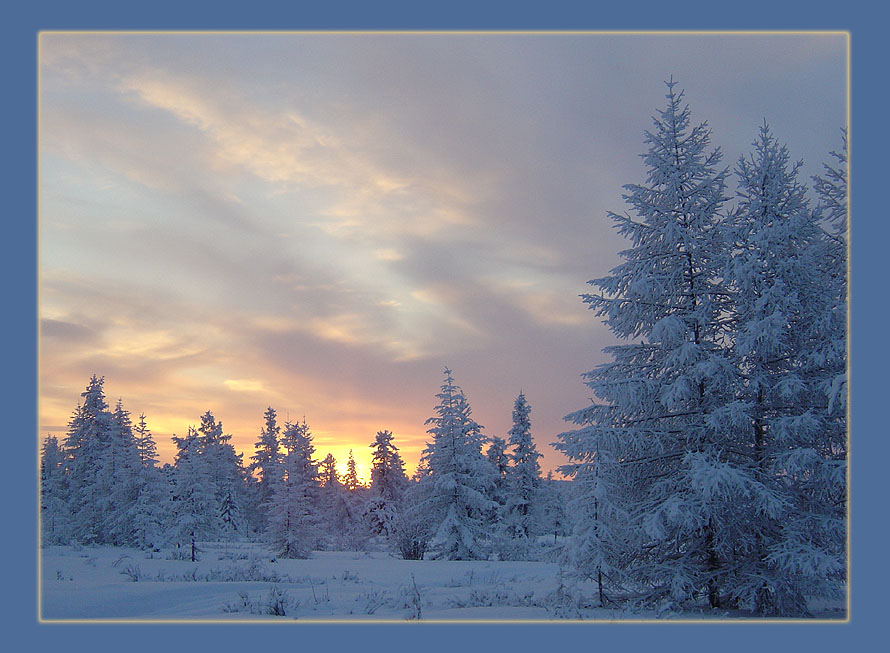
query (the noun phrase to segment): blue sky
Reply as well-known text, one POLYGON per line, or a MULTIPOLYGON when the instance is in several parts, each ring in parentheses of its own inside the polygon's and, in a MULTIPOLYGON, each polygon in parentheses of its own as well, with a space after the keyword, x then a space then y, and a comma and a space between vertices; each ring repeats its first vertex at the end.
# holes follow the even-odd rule
POLYGON ((579 375, 606 360, 600 350, 614 339, 578 298, 588 279, 606 275, 627 244, 613 232, 606 211, 624 211, 621 185, 644 181, 642 133, 664 101, 664 79, 678 78, 697 122, 707 120, 730 168, 748 148, 764 118, 804 167, 804 176, 818 173, 846 123, 846 41, 844 35, 360 34, 42 34, 40 45, 40 200, 41 432, 61 433, 91 373, 105 375, 108 394, 136 414, 144 411, 165 458, 171 457, 170 433, 182 434, 208 408, 222 421, 237 447, 249 456, 267 405, 296 420, 306 415, 321 457, 330 450, 342 464, 353 447, 362 471, 375 430, 390 428, 412 469, 426 438, 424 420, 432 415, 444 365, 451 367, 488 435, 506 436, 514 397, 523 390, 532 406, 533 433, 549 469, 563 462, 549 445, 566 426, 561 418, 590 400, 579 375))

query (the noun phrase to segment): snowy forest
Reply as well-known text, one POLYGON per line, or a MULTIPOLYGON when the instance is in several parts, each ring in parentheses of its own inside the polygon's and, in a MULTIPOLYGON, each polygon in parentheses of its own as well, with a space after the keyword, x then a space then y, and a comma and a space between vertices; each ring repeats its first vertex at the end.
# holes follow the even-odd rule
MULTIPOLYGON (((327 551, 371 552, 402 560, 546 563, 553 574, 545 596, 490 592, 475 605, 545 606, 550 617, 593 618, 609 613, 684 616, 695 610, 720 616, 813 617, 816 602, 845 602, 847 590, 847 132, 840 128, 837 151, 827 153, 821 176, 801 179, 801 166, 766 123, 752 128, 752 150, 727 166, 706 122, 695 123, 684 95, 671 80, 665 102, 644 134, 646 178, 624 187, 626 210, 608 216, 628 244, 617 267, 589 283, 594 290, 580 298, 614 335, 616 344, 604 350, 609 361, 582 375, 593 399, 565 418, 570 426, 559 435, 533 432, 531 402, 520 392, 514 403, 511 429, 502 437, 484 432, 449 368, 437 395, 431 388, 427 446, 413 475, 400 457, 397 434, 382 429, 373 436, 370 482, 361 484, 352 455, 342 477, 333 456, 317 453, 308 421, 281 421, 274 407, 257 417, 258 435, 253 452, 237 453, 220 420, 209 411, 176 442, 175 461, 161 466, 147 416, 133 417, 120 400, 111 408, 101 375, 91 377, 62 438, 47 436, 40 452, 41 542, 45 555, 62 547, 114 547, 196 564, 213 549, 206 543, 261 544, 279 561, 312 559, 327 551), (542 476, 538 446, 548 440, 565 456, 561 481, 542 476)), ((415 582, 411 596, 419 619, 423 602, 415 582)))
POLYGON ((500 559, 523 559, 534 555, 532 539, 541 533, 563 534, 564 521, 558 490, 541 478, 537 451, 531 437, 530 406, 521 393, 516 400, 509 440, 484 437, 463 392, 447 369, 435 415, 428 420, 432 438, 413 477, 409 479, 391 431, 378 431, 372 444, 371 480, 367 487, 359 481, 352 451, 342 477, 331 454, 318 458, 307 421, 279 423, 275 409, 269 406, 249 463, 230 444, 231 436, 208 410, 185 437, 173 437, 177 449, 174 464, 158 465, 157 447, 143 414, 135 425, 120 400, 112 411, 105 400, 104 379, 93 376, 70 423, 70 431, 62 444, 52 435, 45 439, 41 460, 43 544, 47 545, 76 543, 133 547, 152 551, 174 546, 185 559, 198 560, 198 542, 263 539, 283 558, 308 558, 313 550, 363 550, 370 546, 388 546, 404 559, 418 560, 427 555, 454 560, 488 559, 494 552, 500 559))

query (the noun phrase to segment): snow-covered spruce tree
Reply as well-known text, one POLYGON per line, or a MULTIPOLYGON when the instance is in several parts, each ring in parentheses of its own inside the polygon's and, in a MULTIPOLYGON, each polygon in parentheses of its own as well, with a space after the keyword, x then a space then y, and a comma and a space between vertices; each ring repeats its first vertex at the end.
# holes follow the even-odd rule
POLYGON ((132 508, 137 500, 139 489, 139 475, 141 466, 138 447, 134 434, 129 412, 123 408, 120 398, 112 414, 111 427, 108 447, 105 453, 103 467, 100 474, 103 492, 107 492, 106 499, 106 512, 108 516, 108 529, 109 543, 119 546, 134 545, 134 527, 132 521, 132 508))
POLYGON ((71 537, 73 541, 85 544, 108 543, 106 499, 97 481, 104 464, 104 459, 110 439, 111 419, 103 388, 104 378, 93 375, 86 389, 81 395, 83 399, 70 420, 66 439, 63 447, 65 454, 65 474, 68 485, 68 511, 71 521, 71 537))
POLYGON ((152 467, 156 467, 158 461, 157 446, 147 425, 145 413, 139 415, 139 423, 133 428, 133 432, 140 463, 144 466, 152 467))
POLYGON ((329 452, 319 465, 319 481, 321 489, 330 490, 340 490, 343 486, 340 480, 339 475, 336 469, 336 458, 329 452))
POLYGON ((513 547, 513 543, 502 522, 507 498, 507 472, 509 465, 509 457, 506 450, 507 444, 506 439, 491 435, 486 455, 493 471, 493 483, 489 493, 489 497, 495 506, 485 518, 491 529, 491 549, 501 559, 512 559, 516 557, 513 547))
POLYGON ((809 209, 805 187, 796 177, 802 163, 792 164, 787 149, 778 143, 764 123, 750 158, 740 158, 736 170, 739 181, 739 206, 730 219, 735 248, 725 276, 736 296, 732 315, 733 353, 743 374, 736 403, 722 421, 739 439, 726 449, 734 451, 756 480, 750 498, 737 504, 737 515, 745 518, 746 527, 734 544, 730 587, 732 598, 740 605, 765 615, 800 616, 807 613, 805 596, 838 594, 845 573, 846 433, 842 419, 830 414, 828 390, 837 371, 843 372, 843 330, 843 308, 839 306, 844 270, 832 269, 831 240, 819 225, 819 212, 809 209))
POLYGON ((560 482, 552 478, 552 472, 548 472, 546 476, 541 482, 541 500, 537 510, 538 514, 535 520, 538 524, 543 534, 553 534, 554 543, 558 542, 558 537, 565 536, 570 532, 571 526, 570 521, 566 513, 567 492, 563 490, 560 482))
POLYGON ((512 540, 518 557, 527 557, 531 543, 531 539, 539 530, 536 520, 539 510, 541 481, 539 460, 540 456, 532 440, 530 416, 531 409, 524 394, 520 393, 515 401, 512 416, 513 424, 509 432, 510 459, 512 464, 506 468, 506 499, 503 514, 503 527, 508 538, 512 540))
POLYGON ((215 539, 219 533, 218 504, 216 498, 217 491, 207 457, 204 454, 200 436, 194 428, 189 427, 186 438, 171 437, 178 448, 175 458, 174 491, 172 502, 172 519, 170 535, 170 541, 180 547, 184 548, 188 557, 194 562, 197 558, 197 541, 215 539))
POLYGON ((430 472, 421 480, 425 495, 422 500, 423 510, 428 518, 438 524, 433 546, 436 557, 454 560, 484 559, 488 556, 487 546, 494 527, 487 521, 497 505, 489 498, 497 473, 481 451, 485 441, 481 426, 471 418, 471 409, 460 387, 455 384, 450 369, 445 368, 445 380, 437 397, 440 403, 435 407, 436 415, 425 422, 433 427, 427 431, 434 437, 423 453, 430 472))
POLYGON ((169 532, 172 516, 172 488, 157 464, 157 447, 146 421, 145 414, 140 414, 139 422, 133 430, 140 464, 136 479, 137 489, 137 498, 129 508, 129 519, 131 523, 133 545, 143 549, 152 549, 165 545, 169 539, 169 532))
POLYGON ((347 461, 347 471, 343 478, 343 483, 347 491, 342 496, 345 510, 341 524, 343 547, 349 550, 360 550, 366 548, 367 538, 371 534, 366 518, 368 506, 368 489, 360 480, 357 473, 357 468, 352 448, 350 448, 347 461))
POLYGON ((347 462, 347 471, 342 480, 343 484, 349 492, 353 492, 362 485, 358 477, 356 464, 352 448, 349 451, 347 462))
POLYGON ((265 424, 255 445, 255 452, 251 457, 251 462, 247 469, 257 481, 251 487, 251 527, 258 532, 262 532, 266 525, 266 508, 274 492, 274 485, 280 480, 282 457, 280 447, 280 427, 277 423, 277 413, 270 405, 264 413, 265 424))
POLYGON ((69 516, 65 499, 67 495, 67 486, 64 470, 64 454, 55 435, 48 435, 44 441, 41 452, 40 473, 41 540, 42 545, 67 544, 69 540, 69 516))
POLYGON ((847 381, 846 373, 847 325, 847 300, 848 288, 847 279, 848 249, 847 228, 847 131, 842 129, 842 151, 830 153, 836 162, 832 165, 824 164, 825 177, 814 177, 814 187, 819 198, 819 208, 823 216, 832 226, 833 233, 826 234, 824 241, 825 256, 820 259, 823 265, 822 273, 830 283, 826 289, 834 298, 835 307, 826 317, 831 321, 825 325, 824 330, 832 334, 825 351, 826 389, 829 399, 828 412, 835 417, 837 427, 846 433, 847 381))
POLYGON ((142 466, 138 479, 138 496, 131 509, 131 520, 133 531, 133 545, 143 549, 156 549, 169 543, 171 526, 173 518, 173 506, 172 497, 173 489, 160 469, 156 466, 142 466))
POLYGON ((489 445, 485 455, 494 469, 495 473, 494 485, 491 494, 491 498, 501 507, 505 504, 506 500, 508 467, 510 459, 506 451, 507 445, 507 441, 503 438, 496 436, 489 437, 489 445))
POLYGON ((847 187, 848 183, 847 166, 847 130, 842 129, 842 149, 838 151, 832 151, 830 154, 836 163, 832 164, 823 164, 825 175, 814 177, 814 188, 820 199, 822 215, 833 227, 835 234, 845 239, 847 234, 847 187))
POLYGON ((625 185, 629 214, 609 214, 621 234, 631 240, 631 248, 620 253, 625 260, 608 276, 591 282, 601 293, 582 295, 618 338, 638 340, 605 349, 614 359, 583 376, 600 401, 566 417, 582 428, 559 435, 558 447, 573 461, 561 471, 575 477, 591 477, 586 504, 596 500, 594 511, 577 515, 569 554, 578 573, 594 579, 608 569, 622 567, 634 596, 642 602, 692 603, 705 595, 713 608, 721 605, 726 562, 740 528, 732 506, 751 491, 748 477, 727 458, 725 435, 712 417, 726 405, 736 376, 725 354, 723 318, 728 310, 728 296, 722 282, 726 259, 720 212, 725 200, 727 170, 720 168, 720 149, 710 150, 710 132, 706 123, 691 127, 690 111, 673 80, 668 82, 667 105, 653 120, 655 129, 645 132, 647 177, 645 185, 625 185))
POLYGON ((317 514, 319 498, 318 475, 317 465, 313 459, 314 449, 308 425, 305 420, 300 423, 285 422, 282 444, 286 451, 282 465, 283 479, 276 485, 269 504, 267 532, 270 544, 284 558, 307 558, 318 544, 320 523, 317 514))
POLYGON ((394 533, 393 525, 397 515, 402 508, 401 504, 405 490, 409 482, 404 469, 404 463, 393 441, 393 434, 388 429, 376 433, 375 440, 368 446, 373 449, 371 463, 369 490, 363 518, 369 531, 372 536, 381 535, 391 538, 394 533))
POLYGON ((491 550, 501 559, 515 559, 517 555, 513 548, 514 543, 504 527, 503 521, 505 508, 507 501, 507 469, 510 464, 510 458, 507 454, 507 440, 494 435, 489 438, 488 450, 484 453, 494 473, 494 481, 489 492, 488 498, 492 500, 494 507, 489 514, 485 516, 485 521, 491 525, 491 550))
MULTIPOLYGON (((578 456, 570 469, 573 479, 564 502, 560 502, 561 496, 551 480, 544 498, 549 509, 548 516, 562 509, 563 527, 571 533, 570 545, 562 550, 562 561, 579 576, 596 582, 599 605, 604 607, 613 602, 610 598, 611 592, 622 592, 627 581, 624 570, 639 551, 639 542, 628 536, 628 521, 631 515, 625 498, 632 493, 621 473, 623 471, 610 451, 602 447, 584 461, 578 456)), ((560 525, 554 524, 554 542, 560 525)))
POLYGON ((323 520, 323 529, 326 535, 326 548, 334 550, 345 550, 350 548, 359 518, 350 493, 341 481, 336 468, 336 458, 329 452, 319 465, 319 515, 323 520))
POLYGON ((218 522, 217 529, 220 536, 227 540, 246 538, 246 526, 243 508, 247 502, 246 492, 245 471, 242 464, 242 454, 237 453, 230 442, 232 436, 224 433, 222 422, 217 422, 211 412, 207 411, 201 418, 201 424, 198 429, 200 450, 206 461, 215 494, 215 517, 218 522))
POLYGON ((377 495, 386 500, 393 500, 399 497, 408 481, 404 468, 404 464, 398 449, 393 443, 393 434, 389 430, 377 431, 374 442, 369 445, 373 450, 371 462, 370 481, 370 488, 377 495))

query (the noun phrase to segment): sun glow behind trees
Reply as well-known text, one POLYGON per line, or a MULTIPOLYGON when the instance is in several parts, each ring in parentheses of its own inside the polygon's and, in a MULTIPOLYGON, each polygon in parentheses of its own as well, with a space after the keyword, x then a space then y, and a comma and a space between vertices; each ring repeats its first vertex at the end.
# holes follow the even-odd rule
POLYGON ((308 558, 317 549, 361 550, 384 543, 407 559, 421 559, 426 551, 447 559, 486 559, 490 556, 537 558, 541 553, 528 543, 533 531, 537 532, 544 502, 558 497, 542 490, 524 395, 519 396, 510 443, 517 451, 507 453, 505 439, 485 436, 471 416, 468 402, 446 368, 446 378, 429 434, 433 436, 414 478, 408 479, 392 431, 378 431, 372 444, 371 482, 364 485, 358 477, 353 452, 349 450, 345 474, 339 474, 332 454, 319 458, 307 420, 278 422, 277 411, 268 406, 249 464, 231 445, 231 437, 210 410, 202 414, 198 428, 189 426, 185 437, 172 436, 177 452, 173 463, 158 467, 154 440, 143 413, 134 427, 120 399, 112 412, 105 401, 104 378, 92 377, 69 424, 68 436, 62 446, 54 436, 46 437, 41 454, 42 543, 132 546, 153 551, 172 546, 174 556, 197 562, 203 541, 264 541, 283 558, 308 558), (512 506, 519 503, 523 527, 518 527, 512 506), (483 455, 483 446, 490 441, 488 455, 483 455))

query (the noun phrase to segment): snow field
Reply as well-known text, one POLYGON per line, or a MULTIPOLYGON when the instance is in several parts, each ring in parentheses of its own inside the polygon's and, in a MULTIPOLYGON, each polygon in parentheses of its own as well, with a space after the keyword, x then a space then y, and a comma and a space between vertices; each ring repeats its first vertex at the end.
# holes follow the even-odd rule
MULTIPOLYGON (((341 552, 315 551, 310 559, 283 559, 274 557, 265 546, 251 543, 202 543, 199 562, 174 559, 174 549, 151 553, 129 548, 53 546, 42 550, 42 616, 43 620, 204 621, 414 621, 451 621, 650 620, 666 618, 696 619, 735 618, 751 615, 707 612, 661 613, 651 610, 607 610, 595 606, 595 587, 590 583, 562 586, 558 566, 550 562, 494 561, 401 560, 383 552, 341 552)), ((810 603, 818 619, 836 619, 845 616, 841 603, 815 600, 810 603)))
POLYGON ((199 562, 172 559, 171 550, 153 553, 118 547, 77 548, 59 545, 42 550, 42 615, 43 619, 212 620, 314 620, 499 619, 553 619, 544 602, 557 586, 557 565, 543 562, 437 561, 405 561, 381 552, 314 552, 311 559, 277 559, 264 545, 203 543, 199 562))

